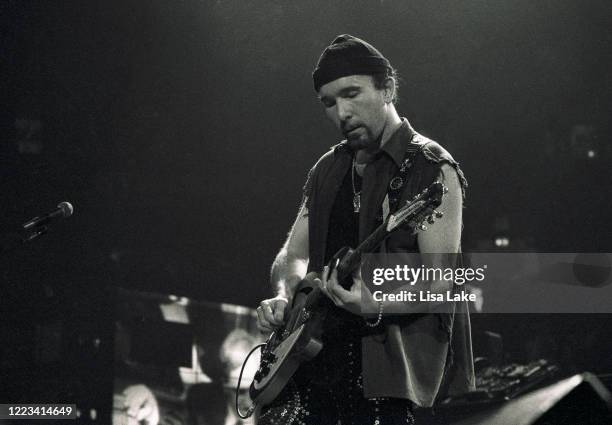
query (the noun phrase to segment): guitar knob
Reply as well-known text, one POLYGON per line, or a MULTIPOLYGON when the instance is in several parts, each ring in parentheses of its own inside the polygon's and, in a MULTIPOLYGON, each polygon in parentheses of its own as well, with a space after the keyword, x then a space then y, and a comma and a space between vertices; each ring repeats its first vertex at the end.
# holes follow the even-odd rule
POLYGON ((443 212, 435 211, 434 212, 434 213, 437 219, 438 218, 439 218, 443 217, 444 213, 443 212))
POLYGON ((449 193, 447 192, 449 191, 448 187, 444 186, 443 189, 443 194, 449 193))
POLYGON ((419 227, 420 230, 425 231, 429 228, 423 224, 422 223, 419 227))
POLYGON ((427 220, 429 224, 434 224, 435 221, 433 216, 430 215, 427 220))

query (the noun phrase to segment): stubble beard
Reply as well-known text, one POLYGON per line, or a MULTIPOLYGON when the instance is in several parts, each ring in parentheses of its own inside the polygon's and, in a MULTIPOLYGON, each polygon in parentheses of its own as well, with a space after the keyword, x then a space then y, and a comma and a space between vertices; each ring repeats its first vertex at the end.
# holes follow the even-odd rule
POLYGON ((364 150, 370 152, 374 152, 379 149, 380 143, 380 139, 382 134, 375 138, 367 130, 363 133, 358 135, 358 137, 350 138, 347 137, 347 141, 348 145, 353 151, 357 151, 364 150))

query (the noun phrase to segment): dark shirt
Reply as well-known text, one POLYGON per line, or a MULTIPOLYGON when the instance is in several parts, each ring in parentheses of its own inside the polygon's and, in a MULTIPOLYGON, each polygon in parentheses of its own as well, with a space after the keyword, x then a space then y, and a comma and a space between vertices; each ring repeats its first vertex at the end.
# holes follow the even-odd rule
MULTIPOLYGON (((407 398, 421 406, 431 406, 443 387, 450 393, 465 392, 473 387, 474 380, 469 327, 469 318, 466 307, 457 314, 449 313, 412 315, 384 324, 378 334, 369 334, 361 337, 363 358, 362 371, 365 397, 388 397, 407 398)), ((415 132, 404 118, 402 124, 381 149, 372 162, 367 165, 364 172, 361 200, 361 210, 358 220, 358 242, 362 241, 376 228, 380 207, 386 195, 389 182, 397 172, 407 152, 412 150, 415 154, 410 176, 404 188, 400 202, 410 199, 438 178, 442 164, 450 164, 457 172, 463 191, 467 184, 457 162, 442 148, 436 143, 415 132)), ((309 271, 321 272, 325 264, 331 220, 335 202, 352 164, 352 152, 345 141, 337 145, 324 155, 311 170, 305 188, 304 198, 309 211, 309 271)), ((389 237, 381 249, 385 252, 416 252, 418 248, 416 237, 410 230, 398 230, 389 237)))
MULTIPOLYGON (((343 247, 355 248, 358 243, 358 226, 359 214, 354 212, 353 201, 353 178, 351 166, 345 175, 332 207, 327 234, 324 263, 328 264, 332 257, 343 247)), ((324 322, 324 335, 326 343, 331 343, 344 337, 352 337, 359 334, 363 327, 363 319, 345 310, 335 307, 331 301, 326 298, 322 301, 326 303, 329 311, 324 322)), ((355 182, 357 187, 361 187, 361 177, 355 174, 355 182)), ((353 280, 350 276, 346 280, 353 280)))
MULTIPOLYGON (((358 224, 359 214, 354 212, 353 203, 353 175, 351 166, 346 172, 341 186, 335 200, 331 211, 325 250, 324 263, 327 264, 337 251, 346 246, 353 248, 357 246, 358 242, 358 224)), ((356 183, 357 187, 361 187, 361 179, 356 172, 355 175, 356 183)))

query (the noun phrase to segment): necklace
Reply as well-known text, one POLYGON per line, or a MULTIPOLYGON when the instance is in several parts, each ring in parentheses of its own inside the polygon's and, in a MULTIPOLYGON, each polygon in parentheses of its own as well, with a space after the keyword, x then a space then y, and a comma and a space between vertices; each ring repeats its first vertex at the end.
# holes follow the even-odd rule
POLYGON ((356 159, 354 155, 352 165, 352 173, 351 177, 353 196, 353 204, 355 214, 360 212, 361 202, 361 190, 357 191, 356 188, 355 183, 355 179, 356 159))

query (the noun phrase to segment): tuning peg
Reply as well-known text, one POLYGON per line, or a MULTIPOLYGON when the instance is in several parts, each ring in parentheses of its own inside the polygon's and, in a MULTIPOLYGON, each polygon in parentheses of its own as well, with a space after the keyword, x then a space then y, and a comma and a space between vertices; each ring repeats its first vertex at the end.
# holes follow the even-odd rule
POLYGON ((435 213, 436 218, 440 218, 443 217, 444 213, 436 210, 434 210, 434 215, 435 213))
POLYGON ((429 228, 423 224, 422 223, 419 227, 420 230, 425 231, 429 228))

